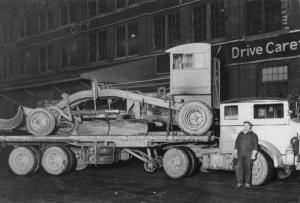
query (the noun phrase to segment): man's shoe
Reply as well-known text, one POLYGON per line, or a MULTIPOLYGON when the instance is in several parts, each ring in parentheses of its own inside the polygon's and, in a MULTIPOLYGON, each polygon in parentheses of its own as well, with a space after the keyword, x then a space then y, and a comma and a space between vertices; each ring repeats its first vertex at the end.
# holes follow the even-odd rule
POLYGON ((236 183, 238 184, 234 187, 237 189, 242 187, 242 184, 240 183, 236 183))
POLYGON ((250 184, 248 183, 246 183, 245 186, 246 188, 250 188, 250 184))

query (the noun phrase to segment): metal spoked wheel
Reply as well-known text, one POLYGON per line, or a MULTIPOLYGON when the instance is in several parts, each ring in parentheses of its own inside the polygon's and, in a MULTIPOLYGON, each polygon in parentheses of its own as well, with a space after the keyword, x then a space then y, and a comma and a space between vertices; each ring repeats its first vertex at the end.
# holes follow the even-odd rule
POLYGON ((24 147, 18 147, 14 149, 13 149, 9 156, 9 160, 8 160, 10 168, 15 174, 20 175, 27 175, 33 173, 37 168, 37 164, 38 164, 36 155, 35 154, 30 148, 24 147))
POLYGON ((67 152, 61 147, 56 146, 52 146, 45 150, 42 160, 42 165, 45 171, 50 174, 53 175, 60 175, 64 173, 67 169, 69 164, 69 160, 67 152))
POLYGON ((145 171, 149 172, 150 173, 154 172, 157 168, 157 164, 155 160, 151 159, 149 161, 148 159, 145 163, 144 161, 144 167, 145 171))
POLYGON ((181 148, 177 147, 179 148, 172 148, 167 151, 164 155, 163 160, 163 167, 167 175, 172 178, 177 179, 185 177, 189 171, 191 166, 190 165, 190 158, 187 152, 181 148))
POLYGON ((37 108, 33 110, 32 111, 28 117, 27 120, 26 124, 27 124, 28 131, 34 135, 39 136, 46 136, 50 134, 51 134, 55 127, 56 121, 55 123, 55 119, 52 113, 46 109, 41 108, 37 108))

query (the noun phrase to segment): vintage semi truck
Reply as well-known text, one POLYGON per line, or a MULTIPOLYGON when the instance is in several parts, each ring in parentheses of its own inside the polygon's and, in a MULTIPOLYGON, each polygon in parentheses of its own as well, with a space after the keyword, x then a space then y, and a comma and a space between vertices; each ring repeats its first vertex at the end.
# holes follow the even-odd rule
POLYGON ((242 129, 244 120, 250 121, 259 139, 259 152, 253 164, 252 185, 260 185, 266 183, 276 171, 279 178, 288 177, 294 169, 300 170, 299 147, 299 134, 300 130, 299 105, 297 98, 284 99, 264 98, 254 98, 236 99, 220 103, 220 61, 216 58, 211 56, 211 45, 204 43, 193 43, 177 46, 166 51, 170 54, 170 88, 159 88, 158 92, 144 94, 116 89, 111 85, 105 85, 98 81, 93 81, 91 90, 80 91, 70 95, 63 94, 60 102, 53 106, 32 109, 20 106, 16 116, 8 120, 0 119, 0 126, 1 132, 0 139, 2 146, 14 146, 8 158, 8 162, 11 169, 16 175, 26 175, 35 173, 42 167, 46 172, 52 175, 59 175, 75 170, 83 170, 90 164, 110 164, 135 157, 144 162, 144 169, 149 172, 153 172, 158 168, 162 167, 168 176, 175 179, 191 176, 200 168, 215 170, 234 170, 233 157, 235 139, 242 129))

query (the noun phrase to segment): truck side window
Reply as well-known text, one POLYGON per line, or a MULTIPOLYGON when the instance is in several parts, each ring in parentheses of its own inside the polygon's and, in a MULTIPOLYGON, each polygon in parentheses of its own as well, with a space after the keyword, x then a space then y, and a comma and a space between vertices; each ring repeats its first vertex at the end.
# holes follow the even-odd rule
POLYGON ((267 104, 265 105, 254 105, 254 118, 259 119, 277 118, 283 118, 283 104, 267 104))
POLYGON ((225 106, 224 109, 224 120, 237 120, 238 118, 238 106, 236 105, 232 106, 225 106))

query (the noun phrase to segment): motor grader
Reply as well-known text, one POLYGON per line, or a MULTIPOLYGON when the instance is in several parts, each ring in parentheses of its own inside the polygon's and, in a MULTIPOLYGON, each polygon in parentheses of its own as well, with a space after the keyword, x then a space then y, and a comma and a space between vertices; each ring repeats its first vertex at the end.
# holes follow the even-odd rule
MULTIPOLYGON (((170 89, 160 87, 157 93, 145 94, 115 89, 111 84, 104 84, 100 81, 92 81, 91 90, 85 90, 69 95, 63 94, 60 102, 53 106, 32 109, 24 107, 20 107, 15 117, 8 120, 0 120, 0 130, 12 132, 0 135, 0 142, 4 145, 10 145, 15 146, 8 157, 10 169, 17 175, 26 175, 34 173, 42 167, 46 172, 52 175, 59 175, 75 170, 83 170, 89 165, 111 164, 120 161, 125 161, 133 157, 143 161, 145 170, 150 173, 162 167, 169 177, 176 179, 193 175, 201 167, 205 169, 212 169, 233 170, 233 144, 244 120, 252 121, 256 125, 263 124, 266 128, 284 118, 284 122, 280 123, 284 126, 290 118, 285 110, 289 108, 287 101, 275 100, 257 100, 253 99, 220 104, 220 63, 218 59, 211 57, 211 45, 203 43, 193 43, 177 46, 166 51, 170 54, 170 89), (280 118, 274 117, 266 120, 253 117, 249 112, 253 110, 253 105, 258 105, 260 113, 272 109, 283 112, 280 118)), ((264 184, 270 177, 274 168, 280 169, 281 177, 287 177, 295 166, 300 168, 298 160, 299 148, 299 142, 296 129, 287 133, 283 143, 291 147, 280 146, 276 141, 263 135, 263 130, 259 136, 261 149, 254 164, 252 181, 254 185, 264 184)))

